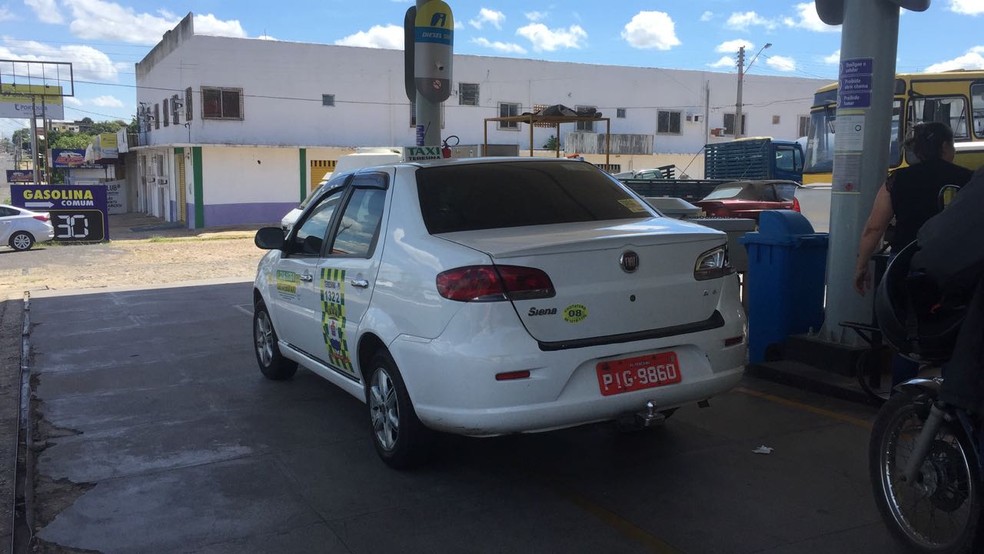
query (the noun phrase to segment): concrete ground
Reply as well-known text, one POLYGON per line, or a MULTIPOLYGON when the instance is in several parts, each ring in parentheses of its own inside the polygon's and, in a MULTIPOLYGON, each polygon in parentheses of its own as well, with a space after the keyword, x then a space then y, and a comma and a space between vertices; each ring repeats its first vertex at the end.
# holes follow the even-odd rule
POLYGON ((621 436, 606 426, 591 426, 544 434, 483 440, 442 436, 431 464, 413 473, 391 471, 377 459, 369 439, 365 406, 304 369, 290 382, 269 382, 259 375, 251 348, 249 283, 221 285, 100 292, 89 294, 45 292, 32 296, 30 337, 37 458, 33 509, 37 525, 36 545, 42 552, 524 552, 851 553, 892 552, 892 546, 874 507, 866 467, 867 438, 874 409, 749 378, 736 390, 713 400, 711 409, 682 408, 661 429, 621 436), (753 453, 760 445, 775 448, 769 455, 753 453))

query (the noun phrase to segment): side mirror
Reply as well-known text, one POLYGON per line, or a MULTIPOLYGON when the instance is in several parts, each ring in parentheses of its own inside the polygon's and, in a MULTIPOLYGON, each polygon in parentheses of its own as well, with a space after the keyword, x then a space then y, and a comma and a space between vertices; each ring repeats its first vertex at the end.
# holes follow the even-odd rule
POLYGON ((280 250, 284 248, 285 244, 285 235, 283 230, 279 227, 263 227, 258 230, 254 238, 254 242, 257 247, 267 250, 280 250))

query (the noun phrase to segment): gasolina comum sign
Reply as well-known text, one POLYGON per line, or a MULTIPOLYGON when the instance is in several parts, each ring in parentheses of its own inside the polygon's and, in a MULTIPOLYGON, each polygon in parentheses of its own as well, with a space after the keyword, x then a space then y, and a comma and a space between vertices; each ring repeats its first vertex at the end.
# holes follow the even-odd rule
POLYGON ((17 206, 40 212, 48 212, 55 232, 55 240, 69 242, 98 242, 108 240, 109 236, 107 208, 107 191, 105 185, 19 185, 11 184, 12 203, 17 206))

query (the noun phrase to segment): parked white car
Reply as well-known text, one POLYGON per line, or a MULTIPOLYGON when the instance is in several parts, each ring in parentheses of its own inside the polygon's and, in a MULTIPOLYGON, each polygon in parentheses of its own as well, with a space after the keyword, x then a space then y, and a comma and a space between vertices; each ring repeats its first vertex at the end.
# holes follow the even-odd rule
POLYGON ((313 199, 287 236, 278 226, 258 230, 255 244, 271 251, 261 260, 254 286, 254 341, 257 361, 265 377, 278 380, 292 377, 299 363, 367 403, 375 449, 386 463, 399 469, 423 460, 430 430, 475 436, 541 431, 610 420, 656 423, 681 405, 701 402, 738 384, 746 361, 746 320, 739 298, 739 282, 728 260, 725 233, 660 215, 626 187, 589 163, 558 159, 498 158, 391 164, 333 176, 333 184, 313 199))
POLYGON ((54 239, 54 230, 49 218, 49 214, 45 212, 36 212, 22 208, 8 205, 0 204, 0 245, 7 245, 18 251, 28 250, 38 242, 46 242, 54 239))

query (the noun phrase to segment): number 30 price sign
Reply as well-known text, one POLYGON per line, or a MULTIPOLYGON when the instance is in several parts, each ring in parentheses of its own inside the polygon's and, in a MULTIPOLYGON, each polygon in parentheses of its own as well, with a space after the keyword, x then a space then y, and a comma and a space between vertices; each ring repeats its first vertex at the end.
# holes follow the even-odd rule
POLYGON ((11 184, 12 203, 16 206, 39 212, 48 212, 55 232, 55 240, 63 242, 99 242, 109 240, 107 204, 107 191, 105 185, 17 185, 11 184))

